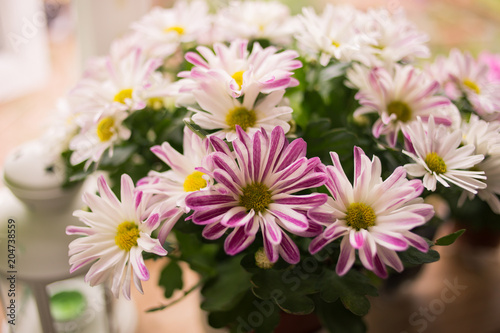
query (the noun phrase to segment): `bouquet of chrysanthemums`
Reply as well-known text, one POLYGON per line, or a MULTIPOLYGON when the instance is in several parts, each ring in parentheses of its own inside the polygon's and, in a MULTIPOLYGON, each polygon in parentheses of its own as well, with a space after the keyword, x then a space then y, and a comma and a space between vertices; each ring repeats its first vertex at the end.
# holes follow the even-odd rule
MULTIPOLYGON (((173 8, 156 8, 131 26, 131 33, 113 43, 108 56, 91 61, 81 79, 59 104, 59 121, 48 135, 66 163, 68 187, 100 169, 97 193, 85 193, 83 198, 88 208, 74 213, 84 224, 67 228, 67 234, 82 236, 70 243, 71 272, 91 264, 85 280, 92 285, 107 283, 116 297, 130 297, 132 283, 141 292, 141 282, 150 279, 144 260, 168 256, 160 281, 168 298, 178 289, 202 291, 202 309, 207 311, 210 325, 235 331, 272 332, 284 313, 299 315, 315 313, 324 327, 333 332, 363 332, 363 318, 370 306, 367 296, 376 296, 378 289, 390 282, 389 275, 440 259, 433 246, 452 244, 462 230, 431 242, 438 220, 427 196, 439 196, 455 216, 467 211, 477 220, 500 223, 500 56, 485 53, 477 58, 456 49, 428 64, 418 60, 430 56, 426 37, 401 12, 382 9, 360 11, 348 6, 327 5, 322 9, 303 8, 301 14, 292 17, 287 6, 276 2, 232 2, 216 11, 201 1, 177 2, 173 8), (198 285, 183 287, 180 262, 186 262, 200 277, 198 285), (259 310, 262 300, 270 308, 260 320, 240 320, 259 310)), ((152 304, 152 310, 161 310, 170 304, 152 304)))

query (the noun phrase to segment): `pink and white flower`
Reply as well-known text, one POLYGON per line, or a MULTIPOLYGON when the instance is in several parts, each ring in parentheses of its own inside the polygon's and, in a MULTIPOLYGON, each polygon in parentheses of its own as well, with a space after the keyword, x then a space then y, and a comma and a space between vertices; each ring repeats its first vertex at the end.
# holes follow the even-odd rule
POLYGON ((203 158, 213 151, 208 139, 202 139, 187 127, 185 126, 183 140, 183 155, 176 151, 168 142, 152 147, 151 151, 170 167, 170 170, 163 172, 150 171, 148 176, 138 182, 137 189, 147 193, 155 195, 148 209, 152 210, 156 209, 164 213, 166 219, 159 231, 158 239, 163 243, 170 231, 181 216, 190 211, 185 202, 186 196, 195 191, 203 190, 207 190, 213 180, 207 175, 195 169, 201 167, 203 158))
POLYGON ((91 267, 85 277, 85 281, 94 286, 111 280, 111 289, 115 297, 119 296, 121 290, 126 299, 130 299, 131 280, 142 294, 141 281, 148 281, 149 273, 142 256, 143 251, 163 256, 168 253, 157 240, 151 237, 151 233, 157 228, 160 222, 160 217, 158 213, 144 214, 147 200, 141 191, 134 191, 134 186, 130 176, 123 174, 121 180, 121 201, 119 201, 102 176, 98 180, 98 188, 100 196, 90 193, 84 193, 83 200, 89 207, 91 212, 80 210, 74 211, 74 216, 78 217, 87 226, 68 226, 65 232, 69 235, 79 235, 84 236, 72 241, 69 246, 69 251, 71 270, 73 272, 86 265, 92 263, 91 267))
POLYGON ((105 61, 105 72, 98 76, 90 76, 82 79, 70 93, 69 96, 75 113, 89 113, 98 117, 103 113, 109 109, 134 111, 139 110, 145 107, 147 102, 143 96, 143 94, 150 86, 155 71, 162 63, 161 59, 146 57, 141 48, 135 48, 125 57, 114 57, 108 56, 105 61))
MULTIPOLYGON (((269 132, 275 127, 281 127, 285 133, 289 131, 290 127, 289 121, 292 119, 292 110, 289 106, 281 105, 285 91, 283 90, 278 90, 266 95, 259 97, 260 87, 256 84, 248 87, 241 103, 238 99, 230 96, 221 80, 213 77, 209 74, 206 74, 207 78, 200 82, 199 81, 200 89, 192 92, 199 108, 188 108, 195 113, 191 118, 195 123, 204 129, 211 130, 217 130, 212 135, 232 141, 237 137, 236 128, 238 126, 251 135, 263 128, 269 132)), ((211 73, 215 75, 218 73, 211 73)))
POLYGON ((96 117, 86 114, 78 116, 78 120, 82 126, 78 134, 73 137, 69 143, 69 148, 73 151, 70 160, 71 164, 76 165, 86 161, 85 168, 86 170, 92 162, 99 162, 105 151, 109 149, 109 156, 113 156, 113 147, 117 144, 130 138, 131 132, 128 128, 123 125, 123 121, 127 118, 129 114, 126 110, 119 110, 108 109, 96 117))
POLYGON ((450 187, 449 182, 472 193, 477 195, 477 190, 486 188, 486 184, 480 180, 486 179, 483 171, 473 171, 469 170, 484 159, 484 155, 480 154, 473 155, 475 150, 475 146, 471 144, 460 146, 462 142, 462 131, 458 129, 452 131, 448 128, 442 125, 437 125, 431 115, 426 125, 421 119, 407 127, 408 137, 412 146, 412 152, 403 150, 403 152, 416 162, 404 166, 410 175, 416 177, 423 177, 423 183, 426 188, 431 191, 435 191, 437 182, 446 187, 450 187))
POLYGON ((436 95, 439 89, 439 84, 424 73, 409 65, 403 66, 397 64, 390 70, 380 67, 369 69, 360 65, 355 65, 346 73, 349 82, 345 83, 359 90, 355 96, 361 105, 354 113, 354 116, 377 112, 380 117, 375 123, 372 129, 373 136, 378 138, 382 135, 386 136, 387 143, 393 148, 396 144, 399 131, 406 135, 406 125, 420 118, 425 121, 433 114, 436 123, 447 125, 452 125, 451 113, 456 109, 446 97, 436 95))
POLYGON ((477 61, 469 52, 462 52, 456 49, 452 49, 448 58, 439 57, 437 65, 431 66, 431 71, 442 73, 440 75, 445 93, 453 100, 458 100, 464 95, 468 99, 476 113, 486 120, 492 120, 500 118, 500 81, 491 80, 490 75, 490 70, 488 64, 483 61, 477 61))
POLYGON ((289 144, 282 128, 278 126, 269 134, 264 130, 258 131, 251 137, 237 126, 237 138, 232 142, 236 159, 223 141, 215 137, 210 137, 213 147, 222 147, 206 157, 209 170, 199 170, 210 175, 217 182, 212 191, 200 191, 191 193, 186 199, 187 206, 193 210, 192 220, 195 224, 204 225, 203 236, 208 239, 216 239, 222 237, 228 230, 232 230, 224 243, 225 252, 232 256, 244 250, 255 240, 257 232, 261 230, 266 254, 270 262, 276 262, 280 256, 289 263, 295 264, 301 259, 298 247, 284 230, 294 234, 307 237, 318 233, 318 226, 310 222, 306 215, 308 210, 324 203, 328 197, 324 194, 317 193, 306 195, 294 195, 300 191, 321 186, 327 181, 319 158, 306 159, 306 143, 301 139, 296 139, 289 144))
POLYGON ((403 251, 412 246, 423 252, 427 252, 428 244, 423 238, 410 231, 414 228, 423 225, 434 215, 433 206, 423 203, 423 199, 419 197, 423 190, 421 180, 408 180, 404 168, 399 166, 384 182, 381 177, 381 162, 375 155, 371 161, 360 148, 354 147, 354 181, 352 185, 344 172, 337 153, 331 152, 333 166, 327 166, 326 171, 328 178, 326 185, 332 196, 325 204, 309 211, 308 216, 314 221, 325 226, 325 230, 311 242, 309 249, 312 255, 338 238, 342 238, 340 246, 340 254, 336 269, 337 274, 342 275, 346 274, 354 264, 356 249, 364 267, 374 272, 381 277, 387 277, 386 264, 400 273, 404 268, 396 252, 403 251))
POLYGON ((248 40, 237 39, 228 46, 221 43, 215 43, 212 50, 204 46, 197 46, 198 54, 194 52, 188 52, 185 57, 187 61, 196 66, 189 72, 180 72, 179 77, 188 77, 201 82, 206 78, 206 74, 217 74, 233 97, 238 97, 244 94, 249 87, 258 84, 261 93, 270 93, 277 90, 282 90, 298 84, 297 80, 291 77, 294 70, 302 67, 302 63, 297 59, 298 53, 289 49, 278 53, 278 48, 272 47, 262 48, 258 42, 254 43, 251 54, 247 49, 248 40))

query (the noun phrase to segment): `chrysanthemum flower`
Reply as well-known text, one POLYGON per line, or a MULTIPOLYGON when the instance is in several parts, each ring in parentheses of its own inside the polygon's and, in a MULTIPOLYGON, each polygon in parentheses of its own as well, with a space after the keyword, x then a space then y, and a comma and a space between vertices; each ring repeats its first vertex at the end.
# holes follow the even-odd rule
POLYGON ((143 251, 163 256, 168 253, 156 239, 151 238, 151 232, 157 228, 160 222, 159 215, 156 213, 145 215, 145 200, 142 192, 134 190, 134 186, 130 176, 123 174, 121 180, 121 201, 119 201, 102 176, 98 180, 98 188, 100 196, 90 193, 84 193, 83 199, 92 211, 75 210, 74 215, 87 225, 86 227, 76 226, 68 226, 65 232, 69 235, 80 235, 85 236, 72 241, 69 246, 69 251, 71 270, 73 272, 85 265, 92 264, 84 280, 93 286, 112 280, 111 289, 116 298, 122 291, 125 298, 130 299, 131 280, 133 281, 137 289, 142 293, 141 281, 149 280, 149 273, 142 257, 143 251))
MULTIPOLYGON (((338 60, 349 62, 360 55, 360 50, 364 44, 375 43, 375 40, 371 39, 365 34, 357 34, 355 27, 355 23, 362 14, 352 6, 335 6, 327 4, 320 15, 316 14, 313 8, 308 7, 302 8, 302 15, 297 16, 301 24, 296 30, 296 38, 299 42, 301 47, 308 52, 319 56, 319 61, 321 65, 326 66, 332 57, 338 60)), ((369 59, 362 59, 366 63, 369 59)))
POLYGON ((244 131, 251 135, 256 132, 261 128, 270 131, 277 126, 282 127, 285 133, 289 131, 290 127, 289 122, 291 119, 292 109, 287 106, 279 106, 283 98, 284 90, 274 91, 268 95, 264 95, 257 99, 260 89, 257 84, 248 87, 242 102, 228 95, 222 81, 207 74, 207 78, 199 83, 201 89, 193 91, 194 97, 200 109, 188 108, 195 113, 191 118, 195 123, 205 129, 212 130, 219 130, 211 134, 232 141, 237 137, 236 132, 236 127, 239 126, 244 131))
POLYGON ((215 21, 216 28, 220 30, 225 40, 230 41, 240 38, 252 40, 265 39, 269 40, 273 44, 290 44, 292 32, 292 20, 288 6, 278 1, 231 1, 227 7, 221 8, 215 21))
POLYGON ((211 19, 208 13, 208 6, 205 1, 197 0, 192 2, 182 1, 177 1, 173 7, 168 9, 157 7, 153 9, 139 21, 132 24, 132 29, 139 34, 142 38, 144 46, 155 56, 163 58, 172 54, 178 47, 180 43, 196 42, 204 34, 211 28, 211 19))
POLYGON ((185 202, 186 196, 194 191, 207 189, 211 182, 211 177, 195 169, 201 167, 203 158, 213 151, 209 143, 208 139, 202 139, 185 126, 183 140, 183 155, 172 148, 168 142, 152 147, 150 150, 172 169, 161 173, 151 170, 147 177, 138 182, 137 189, 147 193, 153 194, 155 198, 149 209, 152 210, 157 207, 158 210, 166 214, 166 219, 159 231, 158 239, 163 243, 171 229, 182 215, 190 211, 185 202))
POLYGON ((430 115, 434 116, 435 122, 440 124, 451 125, 451 114, 453 107, 446 97, 435 95, 439 89, 439 84, 412 66, 395 65, 393 69, 377 68, 368 69, 360 65, 355 65, 347 72, 348 84, 359 89, 355 97, 361 105, 353 114, 357 116, 368 113, 377 112, 381 117, 375 122, 372 131, 376 139, 385 134, 389 146, 395 147, 399 130, 406 132, 405 125, 414 121, 419 117, 423 120, 427 120, 430 115))
POLYGON ((423 190, 421 180, 407 180, 405 171, 403 167, 398 167, 384 182, 381 177, 381 162, 375 155, 371 161, 360 148, 354 147, 354 181, 352 185, 344 172, 337 153, 331 152, 333 166, 327 166, 328 181, 326 185, 332 196, 325 204, 309 211, 308 216, 314 221, 328 227, 311 242, 309 249, 312 254, 316 253, 326 245, 341 237, 340 254, 336 269, 337 274, 344 275, 349 271, 355 260, 355 250, 358 250, 359 257, 363 266, 372 271, 381 277, 387 277, 386 264, 400 273, 404 268, 396 252, 405 250, 412 246, 423 252, 427 252, 429 244, 422 238, 409 230, 426 223, 434 214, 433 206, 423 203, 423 199, 419 197, 423 190))
POLYGON ((472 105, 473 109, 483 118, 488 120, 497 119, 500 115, 500 82, 491 80, 488 64, 484 62, 475 60, 469 52, 462 52, 456 49, 452 49, 448 58, 437 58, 438 63, 434 66, 431 66, 431 71, 438 74, 443 82, 441 82, 446 93, 451 99, 457 100, 464 94, 472 105))
POLYGON ((113 156, 113 148, 116 144, 129 138, 132 131, 123 125, 123 121, 128 117, 127 111, 118 109, 118 110, 109 109, 95 119, 89 115, 80 116, 78 120, 83 126, 80 131, 69 143, 69 147, 73 152, 70 159, 71 164, 75 165, 87 160, 84 168, 88 168, 92 162, 99 162, 104 152, 109 148, 109 155, 113 156))
POLYGON ((476 194, 478 189, 484 189, 487 185, 480 180, 486 179, 483 171, 473 171, 469 170, 484 159, 484 155, 479 154, 473 155, 475 149, 475 145, 467 145, 460 147, 462 140, 462 131, 459 129, 451 131, 446 127, 442 125, 436 125, 433 117, 431 115, 426 126, 421 119, 407 127, 408 137, 411 143, 413 152, 402 151, 417 163, 407 164, 404 166, 410 175, 416 177, 423 177, 423 183, 426 188, 431 191, 435 191, 437 182, 441 183, 444 187, 450 187, 449 183, 454 184, 472 193, 476 194))
MULTIPOLYGON (((211 166, 210 170, 203 170, 217 182, 212 191, 200 191, 190 194, 186 199, 187 206, 194 210, 192 221, 197 224, 204 225, 203 237, 210 239, 220 238, 228 229, 232 229, 224 244, 225 251, 230 255, 235 255, 249 246, 254 240, 258 231, 262 231, 265 253, 271 262, 276 262, 280 256, 289 263, 297 263, 300 259, 299 249, 283 229, 297 235, 306 236, 314 235, 317 229, 313 227, 306 215, 308 210, 324 203, 328 197, 324 194, 317 193, 306 195, 295 195, 294 193, 323 185, 327 176, 320 170, 322 165, 318 158, 306 159, 306 143, 301 139, 297 139, 289 144, 281 127, 275 127, 270 135, 264 130, 258 131, 251 138, 237 125, 237 139, 232 142, 236 158, 226 149, 221 149, 207 156, 207 164, 211 166)), ((211 141, 214 146, 222 147, 226 145, 222 140, 212 136, 211 141)))
POLYGON ((274 47, 262 48, 259 43, 255 42, 250 54, 247 49, 248 41, 239 39, 232 42, 229 46, 219 43, 215 43, 213 47, 214 51, 204 46, 198 46, 197 50, 201 55, 194 52, 188 52, 184 58, 195 66, 190 72, 183 72, 179 73, 179 77, 188 77, 202 82, 206 76, 202 73, 217 73, 217 77, 221 79, 228 90, 233 97, 238 97, 244 94, 249 87, 258 84, 262 93, 270 93, 277 90, 282 90, 298 84, 297 80, 291 77, 295 69, 302 67, 302 63, 297 59, 298 53, 291 50, 287 50, 280 52, 274 47))
MULTIPOLYGON (((472 144, 475 148, 475 153, 485 155, 484 160, 475 165, 472 169, 476 170, 483 171, 486 177, 486 188, 482 189, 478 189, 478 197, 488 203, 494 213, 500 214, 500 123, 498 122, 487 122, 478 118, 473 114, 468 122, 464 122, 462 126, 463 135, 462 136, 462 144, 472 144)), ((475 195, 469 192, 464 192, 460 201, 464 200, 467 195, 471 200, 475 195)))
POLYGON ((384 9, 371 9, 356 21, 358 33, 367 35, 374 43, 363 45, 359 51, 364 56, 357 59, 368 66, 378 66, 391 65, 400 61, 409 62, 416 58, 427 58, 431 55, 429 49, 425 43, 429 40, 428 36, 417 29, 412 22, 407 19, 402 10, 392 13, 384 9))
POLYGON ((155 71, 161 64, 163 60, 156 58, 147 58, 141 48, 136 48, 124 57, 107 57, 105 63, 106 67, 105 72, 97 77, 89 77, 82 79, 70 93, 69 97, 71 101, 75 113, 90 113, 97 116, 109 109, 136 111, 145 107, 147 102, 142 95, 144 91, 148 89, 151 84, 152 77, 155 71))

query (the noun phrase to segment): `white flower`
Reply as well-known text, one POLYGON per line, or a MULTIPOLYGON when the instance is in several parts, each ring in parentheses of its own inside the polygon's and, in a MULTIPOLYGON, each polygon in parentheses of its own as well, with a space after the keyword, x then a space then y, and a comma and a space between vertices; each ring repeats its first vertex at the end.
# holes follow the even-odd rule
POLYGON ((88 115, 85 117, 81 116, 79 119, 83 126, 80 131, 69 143, 69 147, 73 152, 70 159, 71 164, 75 165, 87 160, 84 168, 88 168, 92 162, 99 162, 104 152, 109 149, 109 155, 112 156, 114 145, 130 137, 131 131, 122 124, 124 120, 128 117, 128 113, 123 110, 116 110, 110 109, 95 118, 88 115))
POLYGON ((480 180, 486 179, 483 171, 470 171, 469 169, 473 167, 484 159, 484 155, 472 155, 475 149, 474 145, 467 145, 460 147, 462 139, 462 131, 458 129, 450 132, 449 129, 442 125, 436 126, 434 119, 431 115, 426 126, 420 119, 407 127, 407 132, 414 152, 402 151, 417 163, 404 165, 410 175, 416 177, 423 177, 423 183, 426 188, 431 191, 435 191, 437 182, 446 187, 450 186, 448 183, 454 184, 472 193, 476 194, 478 189, 484 189, 487 185, 480 180))
MULTIPOLYGON (((299 42, 302 48, 315 55, 319 55, 321 65, 326 66, 332 57, 339 60, 348 62, 356 58, 359 54, 361 45, 370 43, 366 34, 357 34, 355 28, 355 23, 358 19, 361 13, 351 6, 334 6, 328 3, 320 15, 316 14, 313 8, 309 7, 303 8, 302 15, 297 16, 301 23, 296 30, 296 38, 299 42)), ((370 41, 375 44, 375 39, 370 41)), ((364 59, 366 63, 369 59, 364 59)))
POLYGON ((368 113, 376 112, 381 116, 375 123, 372 129, 373 135, 377 138, 384 134, 390 146, 394 147, 400 130, 406 135, 406 125, 414 121, 419 117, 423 120, 427 120, 430 115, 434 115, 434 119, 438 124, 452 125, 452 119, 451 115, 455 108, 446 97, 435 95, 439 89, 439 84, 417 69, 409 65, 404 66, 396 64, 390 70, 380 67, 369 69, 356 63, 347 73, 348 80, 347 85, 359 89, 355 97, 361 105, 354 113, 354 117, 368 113))
MULTIPOLYGON (((465 144, 470 144, 475 146, 475 152, 484 155, 485 159, 474 166, 475 170, 485 171, 487 188, 483 189, 479 189, 477 194, 479 198, 487 202, 495 213, 500 214, 500 201, 499 197, 500 193, 500 122, 488 122, 481 120, 473 114, 468 122, 464 122, 462 126, 463 133, 462 142, 465 144)), ((466 195, 471 199, 475 196, 471 193, 465 191, 460 200, 462 203, 466 195)))
POLYGON ((163 213, 167 218, 160 229, 158 236, 159 242, 164 242, 168 234, 177 221, 184 213, 188 213, 191 210, 186 206, 185 201, 186 196, 192 192, 205 189, 211 184, 211 180, 209 176, 195 169, 201 167, 203 158, 213 151, 207 139, 202 140, 198 135, 194 133, 187 127, 185 126, 183 140, 183 154, 181 154, 171 147, 168 142, 152 147, 151 151, 170 167, 170 170, 163 172, 150 171, 147 177, 138 182, 137 189, 154 195, 153 201, 149 205, 149 210, 153 210, 156 208, 163 213))
POLYGON ((151 84, 151 80, 155 71, 163 62, 159 59, 148 59, 141 48, 135 48, 123 58, 110 56, 106 58, 105 65, 105 72, 101 74, 98 78, 92 77, 83 78, 70 93, 68 97, 71 101, 75 113, 90 113, 94 116, 98 116, 102 113, 109 109, 114 109, 135 111, 144 108, 147 102, 141 95, 145 92, 151 84))
POLYGON ((363 45, 359 51, 363 56, 357 59, 368 66, 377 66, 390 65, 402 61, 407 62, 411 61, 415 58, 428 58, 430 54, 429 48, 424 44, 430 39, 427 35, 419 31, 405 16, 402 10, 396 12, 392 14, 385 9, 371 9, 356 21, 359 33, 367 36, 375 43, 363 45))
POLYGON ((131 280, 142 294, 141 281, 149 280, 149 273, 144 263, 142 255, 143 251, 163 256, 168 253, 156 239, 151 238, 151 232, 157 228, 160 222, 158 213, 144 215, 145 201, 142 191, 134 191, 134 186, 130 176, 123 174, 121 180, 121 202, 115 196, 102 176, 98 180, 99 197, 92 193, 84 193, 83 199, 92 211, 75 210, 74 215, 87 225, 86 227, 74 226, 68 226, 65 232, 69 235, 80 235, 85 236, 73 240, 69 246, 71 273, 85 265, 92 264, 84 280, 93 286, 100 284, 108 280, 112 281, 111 289, 116 298, 122 291, 125 298, 130 299, 131 280))
POLYGON ((293 22, 290 16, 290 10, 286 5, 276 1, 231 1, 228 6, 220 10, 216 19, 216 28, 220 30, 226 40, 231 41, 235 39, 242 38, 251 40, 266 39, 275 44, 289 44, 291 40, 293 22))
POLYGON ((291 50, 287 50, 280 52, 274 47, 262 48, 258 42, 254 43, 250 54, 247 49, 248 41, 239 39, 232 42, 229 46, 219 43, 213 45, 214 52, 205 46, 198 46, 197 50, 203 57, 194 52, 188 52, 185 59, 196 66, 189 72, 180 72, 179 77, 188 77, 197 81, 202 81, 208 77, 206 74, 216 73, 213 77, 219 78, 227 88, 228 92, 234 97, 238 97, 244 94, 248 87, 258 84, 261 92, 268 93, 298 85, 298 81, 291 77, 295 69, 302 67, 302 63, 297 59, 298 53, 291 50))
POLYGON ((346 274, 355 262, 355 249, 364 267, 374 272, 381 277, 387 277, 386 264, 400 273, 404 267, 396 252, 407 250, 411 245, 423 252, 427 252, 429 246, 424 239, 409 230, 422 225, 435 214, 431 205, 423 203, 423 199, 419 197, 424 189, 420 180, 406 180, 406 173, 403 167, 398 167, 384 182, 381 177, 381 162, 375 155, 371 161, 360 148, 354 147, 354 181, 352 185, 343 170, 337 153, 331 152, 333 166, 327 166, 328 181, 326 185, 332 196, 325 204, 309 211, 308 216, 314 221, 328 227, 311 242, 309 249, 312 255, 336 239, 341 238, 340 253, 336 268, 337 274, 342 275, 346 274))
POLYGON ((166 9, 158 7, 152 9, 150 13, 146 15, 140 20, 132 24, 132 29, 138 33, 143 39, 144 46, 155 56, 164 57, 171 55, 178 47, 180 43, 186 43, 195 42, 211 28, 211 19, 208 13, 208 7, 205 1, 197 0, 192 2, 182 1, 177 1, 173 7, 166 9))
POLYGON ((208 79, 201 82, 201 89, 193 91, 193 96, 201 109, 188 108, 196 113, 191 117, 195 123, 205 129, 212 130, 219 130, 212 134, 232 142, 236 137, 236 125, 238 125, 251 136, 262 128, 270 132, 274 127, 278 126, 282 127, 285 133, 289 131, 292 109, 287 106, 279 106, 285 91, 281 90, 276 91, 257 99, 260 90, 257 84, 248 87, 242 102, 230 96, 221 81, 216 79, 208 79))

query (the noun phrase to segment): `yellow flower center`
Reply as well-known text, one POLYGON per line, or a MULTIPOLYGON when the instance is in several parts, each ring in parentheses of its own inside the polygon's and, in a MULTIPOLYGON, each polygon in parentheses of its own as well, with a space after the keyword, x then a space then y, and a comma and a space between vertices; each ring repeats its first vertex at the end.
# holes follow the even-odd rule
POLYGON ((243 82, 243 75, 245 71, 236 71, 231 77, 235 80, 239 87, 239 89, 241 89, 243 82))
POLYGON ((199 171, 194 171, 194 172, 187 176, 185 180, 183 185, 185 193, 186 192, 192 192, 197 191, 207 186, 207 182, 206 180, 202 178, 205 174, 199 171))
POLYGON ((271 262, 270 261, 265 252, 263 248, 259 248, 259 249, 255 254, 255 260, 256 266, 257 266, 262 269, 268 269, 272 268, 274 264, 271 262))
POLYGON ((128 251, 133 247, 137 245, 137 240, 140 236, 137 224, 129 221, 125 221, 120 224, 117 229, 117 233, 115 237, 115 242, 118 247, 123 250, 128 251))
POLYGON ((147 106, 155 110, 158 110, 164 107, 164 102, 162 98, 156 97, 152 97, 154 98, 149 98, 147 102, 147 106))
POLYGON ((105 142, 110 140, 112 137, 114 133, 114 128, 115 122, 113 118, 111 117, 106 117, 99 121, 99 122, 97 126, 97 135, 101 142, 105 142))
POLYGON ((132 99, 132 97, 133 89, 124 89, 120 91, 115 95, 113 100, 120 103, 125 104, 125 100, 128 99, 132 99))
POLYGON ((184 28, 180 26, 170 26, 172 27, 165 28, 164 31, 166 33, 174 32, 178 34, 179 35, 183 35, 184 33, 184 28))
POLYGON ((239 204, 244 207, 249 211, 253 209, 256 213, 259 212, 264 212, 272 201, 272 197, 271 193, 268 188, 264 184, 260 183, 252 183, 243 188, 243 195, 240 196, 240 200, 239 204))
POLYGON ((370 206, 363 203, 352 203, 347 209, 345 220, 347 225, 359 231, 361 229, 367 229, 367 228, 375 225, 376 215, 374 211, 370 206))
POLYGON ((480 90, 481 91, 478 85, 473 81, 469 79, 465 79, 463 82, 464 85, 472 90, 477 94, 480 94, 480 90))
POLYGON ((395 114, 398 120, 402 122, 408 122, 412 117, 412 112, 410 108, 406 103, 399 101, 391 101, 387 106, 387 110, 390 115, 395 114))
POLYGON ((238 124, 245 132, 248 127, 251 127, 255 125, 257 118, 256 114, 254 110, 248 110, 247 108, 240 106, 230 110, 226 116, 226 123, 234 132, 236 124, 237 126, 238 124))
POLYGON ((446 163, 445 162, 437 153, 433 152, 428 154, 424 160, 429 169, 437 174, 439 174, 446 173, 447 169, 446 163))
POLYGON ((340 43, 336 42, 338 41, 332 40, 331 39, 331 44, 336 47, 340 47, 340 43))

